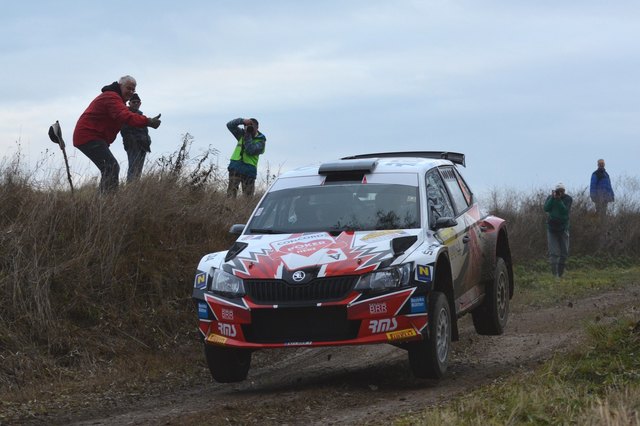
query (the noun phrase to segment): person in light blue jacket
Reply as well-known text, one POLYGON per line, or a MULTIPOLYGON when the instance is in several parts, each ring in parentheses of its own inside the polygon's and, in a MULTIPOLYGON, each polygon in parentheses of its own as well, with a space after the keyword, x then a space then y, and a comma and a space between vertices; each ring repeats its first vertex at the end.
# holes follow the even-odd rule
POLYGON ((602 158, 597 161, 597 169, 591 174, 590 191, 590 198, 595 204, 597 216, 602 217, 606 216, 608 203, 614 201, 614 191, 613 191, 609 175, 605 169, 605 162, 602 158))

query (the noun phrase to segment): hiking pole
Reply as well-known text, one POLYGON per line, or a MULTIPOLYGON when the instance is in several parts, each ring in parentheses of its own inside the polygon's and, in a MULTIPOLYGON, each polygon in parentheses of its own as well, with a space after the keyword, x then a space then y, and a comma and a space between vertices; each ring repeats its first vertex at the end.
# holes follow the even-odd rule
POLYGON ((57 143, 62 151, 66 167, 67 175, 71 190, 72 196, 74 192, 70 171, 68 160, 66 153, 64 139, 63 141, 61 128, 57 119, 56 122, 50 126, 48 134, 52 142, 57 143))

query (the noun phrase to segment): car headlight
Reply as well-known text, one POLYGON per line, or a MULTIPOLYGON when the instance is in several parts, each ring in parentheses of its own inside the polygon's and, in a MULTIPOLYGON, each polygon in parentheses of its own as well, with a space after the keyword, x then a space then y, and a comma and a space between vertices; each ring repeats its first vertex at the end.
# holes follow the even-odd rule
POLYGON ((210 274, 212 277, 212 281, 210 290, 212 291, 239 296, 243 296, 245 293, 243 282, 243 280, 220 269, 212 268, 210 274))
POLYGON ((358 290, 364 290, 369 289, 378 290, 396 288, 406 286, 409 284, 411 276, 411 262, 403 265, 374 272, 361 276, 355 287, 358 290))

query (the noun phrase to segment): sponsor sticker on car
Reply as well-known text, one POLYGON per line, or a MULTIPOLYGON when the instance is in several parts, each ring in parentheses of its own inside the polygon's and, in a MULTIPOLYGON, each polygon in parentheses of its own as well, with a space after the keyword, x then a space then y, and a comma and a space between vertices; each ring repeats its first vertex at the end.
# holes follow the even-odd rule
POLYGON ((198 305, 198 317, 201 319, 207 319, 209 318, 208 307, 206 303, 204 302, 199 302, 198 305))
POLYGON ((211 343, 219 344, 223 345, 226 344, 226 343, 228 339, 225 337, 212 333, 207 336, 206 340, 211 343))
POLYGON ((222 319, 232 321, 234 320, 234 314, 233 310, 229 309, 221 308, 221 315, 222 319))
POLYGON ((411 305, 410 307, 411 313, 423 313, 427 311, 426 306, 426 300, 425 296, 415 296, 417 297, 412 297, 410 300, 411 305))
POLYGON ((387 313, 388 310, 386 302, 380 302, 378 303, 370 303, 369 306, 369 313, 372 314, 383 314, 387 313))
POLYGON ((416 280, 420 282, 431 282, 432 278, 431 267, 426 265, 417 265, 416 270, 416 280))
POLYGON ((415 329, 411 328, 412 329, 405 329, 397 331, 391 332, 386 333, 388 341, 393 341, 407 338, 417 336, 417 333, 415 329))
POLYGON ((398 326, 396 318, 389 318, 391 319, 370 320, 369 324, 369 328, 373 334, 378 333, 390 331, 395 330, 398 326))
POLYGON ((194 287, 201 290, 205 289, 207 284, 206 281, 206 273, 201 272, 203 273, 200 273, 196 274, 194 282, 194 287))
POLYGON ((383 231, 378 231, 372 232, 366 235, 361 238, 362 241, 366 241, 369 243, 377 242, 397 237, 401 236, 406 235, 406 232, 397 230, 387 230, 383 231))

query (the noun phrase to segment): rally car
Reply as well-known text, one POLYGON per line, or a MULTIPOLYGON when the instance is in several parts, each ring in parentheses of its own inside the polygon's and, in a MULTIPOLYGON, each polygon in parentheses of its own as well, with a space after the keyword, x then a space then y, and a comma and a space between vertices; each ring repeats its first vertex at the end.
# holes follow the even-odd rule
POLYGON ((206 360, 213 378, 220 383, 246 380, 250 366, 252 352, 259 349, 373 344, 388 343, 407 350, 410 367, 415 377, 439 379, 447 371, 452 340, 458 339, 458 317, 471 312, 476 332, 486 335, 499 335, 505 329, 514 288, 513 271, 506 225, 503 219, 484 213, 459 169, 465 164, 465 156, 459 153, 429 151, 364 154, 285 173, 276 180, 261 199, 247 223, 232 226, 230 232, 238 235, 237 241, 226 251, 205 255, 198 264, 192 296, 196 304, 206 360))

